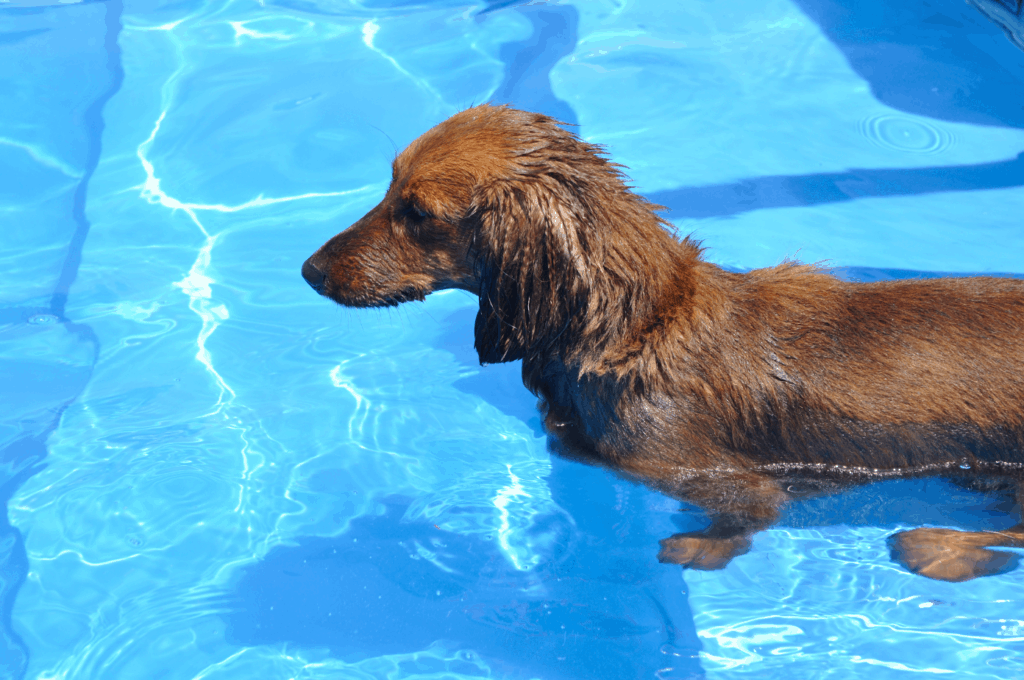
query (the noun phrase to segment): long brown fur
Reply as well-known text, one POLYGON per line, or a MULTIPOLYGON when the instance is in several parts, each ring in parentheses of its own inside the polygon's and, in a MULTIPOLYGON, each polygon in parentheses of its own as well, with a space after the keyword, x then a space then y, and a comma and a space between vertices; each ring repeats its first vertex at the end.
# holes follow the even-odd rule
MULTIPOLYGON (((944 476, 967 486, 1012 488, 1021 500, 1024 477, 1024 280, 986 278, 933 279, 861 284, 843 282, 815 267, 791 262, 738 275, 703 261, 697 243, 676 239, 653 205, 631 191, 616 163, 547 116, 484 104, 458 113, 415 140, 394 162, 392 183, 382 202, 358 222, 329 241, 303 265, 303 275, 317 291, 343 305, 362 307, 394 305, 445 288, 461 288, 480 296, 474 342, 482 364, 522 360, 524 384, 540 397, 546 426, 563 454, 604 466, 708 510, 711 527, 663 540, 660 559, 695 568, 719 568, 749 547, 749 535, 773 523, 786 501, 889 477, 944 476)), ((1015 556, 987 549, 994 546, 1024 546, 1024 527, 1000 532, 966 532, 921 528, 891 537, 892 555, 909 569, 933 578, 957 581, 1012 569, 1015 556)))

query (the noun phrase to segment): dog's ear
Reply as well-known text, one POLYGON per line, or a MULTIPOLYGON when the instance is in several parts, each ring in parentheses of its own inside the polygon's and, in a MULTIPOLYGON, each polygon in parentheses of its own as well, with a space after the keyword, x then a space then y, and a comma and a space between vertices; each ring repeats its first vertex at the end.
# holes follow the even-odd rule
POLYGON ((475 325, 475 346, 482 364, 512 361, 550 348, 573 322, 585 316, 593 261, 597 250, 596 234, 589 233, 584 208, 562 183, 551 177, 533 175, 499 182, 480 189, 474 200, 475 241, 480 279, 480 305, 475 325))

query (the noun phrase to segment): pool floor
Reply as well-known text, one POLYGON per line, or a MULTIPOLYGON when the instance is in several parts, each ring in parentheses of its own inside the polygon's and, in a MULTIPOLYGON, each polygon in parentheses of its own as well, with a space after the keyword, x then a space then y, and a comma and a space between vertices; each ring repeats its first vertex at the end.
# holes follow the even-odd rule
POLYGON ((0 677, 16 679, 359 679, 902 678, 936 675, 975 679, 1024 677, 1024 569, 954 585, 911 575, 888 558, 887 535, 920 524, 996 530, 1015 523, 1013 501, 966 492, 940 480, 888 482, 798 504, 723 571, 697 572, 657 563, 658 540, 706 521, 700 512, 607 473, 553 456, 517 363, 481 367, 472 346, 476 300, 458 291, 388 310, 344 310, 315 295, 298 274, 303 259, 381 200, 395 151, 452 113, 479 102, 506 102, 559 117, 627 167, 637 191, 662 205, 677 231, 703 240, 708 260, 739 271, 791 259, 825 263, 843 278, 866 281, 942 274, 1024 275, 1024 58, 1020 4, 1007 0, 888 2, 869 0, 490 2, 355 0, 223 0, 67 2, 0 0, 0 494, 8 510, 0 530, 0 677))

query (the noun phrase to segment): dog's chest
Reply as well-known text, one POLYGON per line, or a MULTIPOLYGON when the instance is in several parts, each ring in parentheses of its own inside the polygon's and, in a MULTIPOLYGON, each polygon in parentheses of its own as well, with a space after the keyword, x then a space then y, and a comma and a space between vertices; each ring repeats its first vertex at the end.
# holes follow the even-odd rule
POLYGON ((549 361, 540 369, 524 361, 523 374, 524 384, 540 397, 540 406, 546 430, 564 446, 572 449, 571 457, 614 464, 626 457, 639 453, 636 447, 654 434, 650 416, 652 406, 627 398, 634 395, 618 380, 607 376, 586 375, 578 377, 560 361, 549 361))

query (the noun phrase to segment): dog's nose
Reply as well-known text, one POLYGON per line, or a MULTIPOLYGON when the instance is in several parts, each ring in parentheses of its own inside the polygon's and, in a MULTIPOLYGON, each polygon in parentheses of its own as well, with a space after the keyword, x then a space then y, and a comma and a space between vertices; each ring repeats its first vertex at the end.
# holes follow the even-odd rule
POLYGON ((325 278, 325 274, 312 263, 311 258, 306 260, 302 266, 301 272, 303 277, 310 286, 319 293, 323 293, 325 278))

